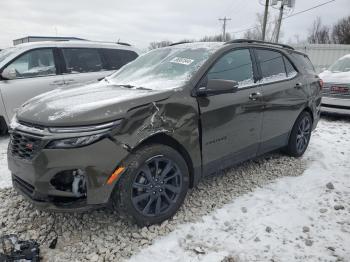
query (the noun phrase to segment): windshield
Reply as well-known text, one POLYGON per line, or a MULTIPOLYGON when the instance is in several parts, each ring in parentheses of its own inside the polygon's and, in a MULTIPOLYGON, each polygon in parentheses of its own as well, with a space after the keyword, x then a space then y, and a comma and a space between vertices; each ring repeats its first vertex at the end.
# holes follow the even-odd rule
POLYGON ((214 52, 223 44, 217 43, 196 44, 186 44, 179 46, 168 47, 154 50, 143 55, 123 67, 109 78, 114 84, 153 89, 169 89, 179 87, 185 84, 191 77, 208 58, 214 52))
POLYGON ((7 57, 14 53, 16 49, 14 48, 9 48, 7 49, 1 50, 0 53, 0 62, 4 61, 7 57))
POLYGON ((345 56, 336 61, 332 66, 330 66, 329 70, 332 72, 346 72, 350 71, 350 56, 345 56))

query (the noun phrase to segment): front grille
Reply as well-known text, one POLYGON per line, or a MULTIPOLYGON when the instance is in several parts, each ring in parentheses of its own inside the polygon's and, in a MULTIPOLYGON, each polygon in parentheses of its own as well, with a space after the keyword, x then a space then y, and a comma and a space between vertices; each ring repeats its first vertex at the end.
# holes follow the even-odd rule
POLYGON ((35 188, 30 184, 26 182, 20 178, 14 175, 13 176, 13 180, 15 184, 16 182, 16 185, 20 187, 24 192, 30 195, 34 194, 33 193, 35 188))
POLYGON ((21 133, 14 132, 10 134, 10 138, 9 149, 13 156, 23 159, 27 160, 31 160, 39 151, 42 147, 42 140, 38 138, 36 138, 22 134, 23 133, 21 133))

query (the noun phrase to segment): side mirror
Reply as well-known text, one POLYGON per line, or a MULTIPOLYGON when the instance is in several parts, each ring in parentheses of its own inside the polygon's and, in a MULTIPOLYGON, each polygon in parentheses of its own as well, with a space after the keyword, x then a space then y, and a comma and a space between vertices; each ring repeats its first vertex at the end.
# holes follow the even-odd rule
POLYGON ((228 93, 233 93, 237 91, 238 89, 238 82, 233 80, 213 79, 211 79, 207 81, 207 86, 200 87, 197 91, 197 96, 206 96, 223 94, 228 93))
POLYGON ((17 75, 16 69, 14 68, 6 68, 2 71, 1 76, 2 78, 6 80, 11 80, 16 79, 17 75))

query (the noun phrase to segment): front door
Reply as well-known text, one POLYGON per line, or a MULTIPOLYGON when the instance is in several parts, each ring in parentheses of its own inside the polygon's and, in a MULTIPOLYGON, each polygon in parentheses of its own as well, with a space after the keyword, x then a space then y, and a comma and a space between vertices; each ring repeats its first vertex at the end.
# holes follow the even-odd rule
POLYGON ((239 84, 238 92, 227 94, 223 94, 198 98, 202 131, 202 154, 204 174, 209 174, 226 167, 256 155, 260 140, 260 134, 262 122, 262 109, 263 107, 260 87, 254 84, 255 66, 253 66, 252 57, 249 49, 236 49, 225 54, 215 62, 207 74, 204 79, 215 79, 236 80, 239 84))
POLYGON ((0 81, 0 87, 2 96, 5 106, 8 119, 10 120, 20 106, 29 99, 33 97, 61 86, 64 84, 62 75, 57 75, 56 69, 56 65, 52 48, 43 48, 32 50, 21 55, 9 64, 6 68, 14 68, 17 74, 16 79, 10 80, 4 80, 0 81))

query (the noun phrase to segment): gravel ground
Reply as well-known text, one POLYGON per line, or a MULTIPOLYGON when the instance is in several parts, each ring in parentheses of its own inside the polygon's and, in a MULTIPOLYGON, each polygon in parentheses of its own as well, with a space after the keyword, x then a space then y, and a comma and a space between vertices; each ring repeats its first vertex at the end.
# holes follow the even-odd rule
POLYGON ((249 161, 215 176, 206 178, 193 190, 189 193, 183 206, 173 218, 158 226, 139 228, 120 218, 118 214, 108 209, 104 209, 84 214, 55 214, 36 210, 32 205, 27 202, 12 189, 8 188, 0 190, 0 215, 0 235, 11 234, 18 234, 21 239, 34 239, 41 243, 41 251, 44 261, 82 261, 86 260, 97 261, 123 260, 138 252, 142 248, 149 246, 157 237, 165 235, 174 230, 177 225, 187 222, 198 221, 201 217, 226 204, 236 197, 252 191, 256 188, 266 184, 282 176, 300 176, 306 168, 303 160, 289 157, 276 153, 263 156, 255 160, 249 161), (50 249, 49 245, 58 234, 58 241, 55 249, 50 249))

